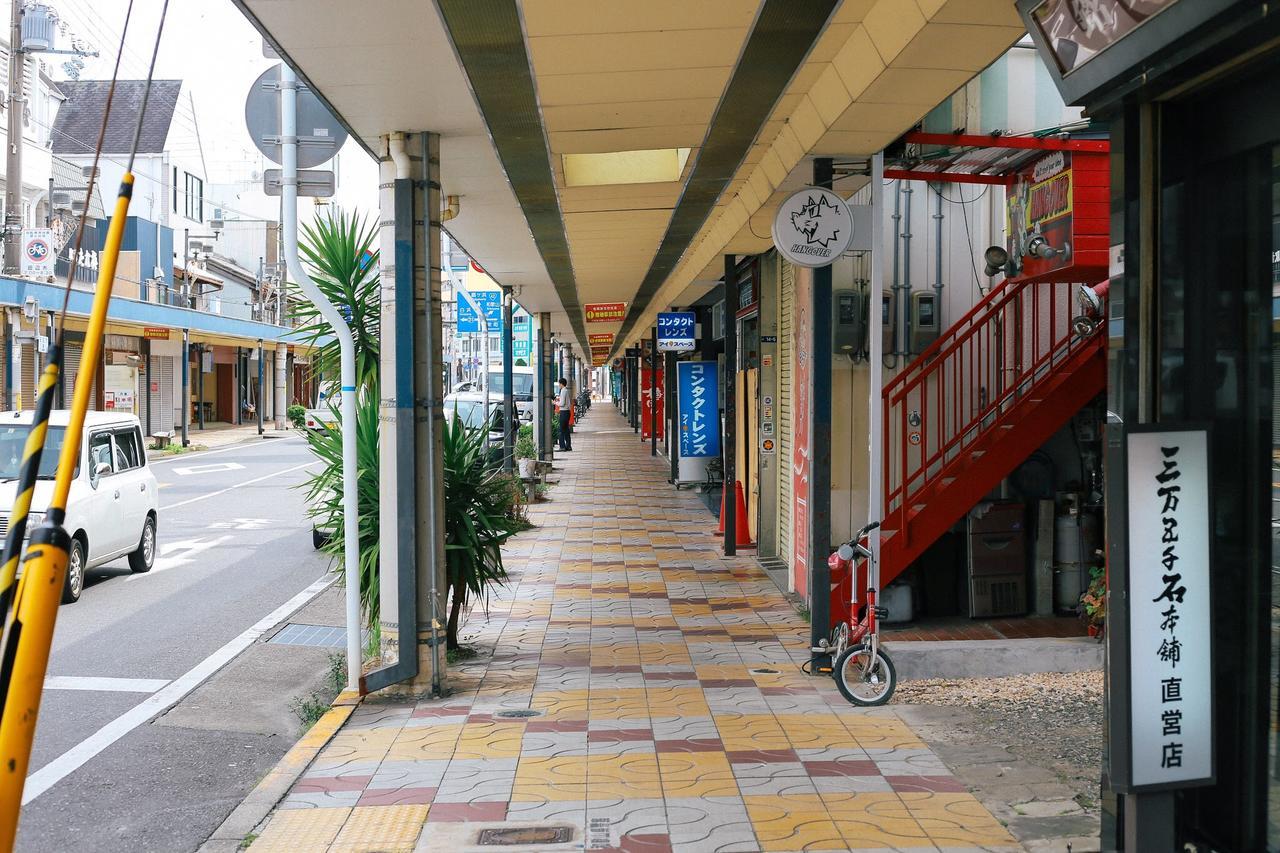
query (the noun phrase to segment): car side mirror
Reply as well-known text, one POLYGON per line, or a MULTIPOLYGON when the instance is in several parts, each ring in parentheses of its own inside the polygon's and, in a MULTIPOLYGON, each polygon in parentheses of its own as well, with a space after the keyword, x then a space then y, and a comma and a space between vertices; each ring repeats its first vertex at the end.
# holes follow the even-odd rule
POLYGON ((109 463, 105 462, 99 462, 94 467, 93 471, 95 479, 110 473, 111 467, 109 463))

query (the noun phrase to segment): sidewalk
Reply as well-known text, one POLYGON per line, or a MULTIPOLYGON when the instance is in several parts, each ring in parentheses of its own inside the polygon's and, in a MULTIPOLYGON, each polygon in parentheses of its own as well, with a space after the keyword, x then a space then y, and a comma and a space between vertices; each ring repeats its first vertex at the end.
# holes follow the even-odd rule
MULTIPOLYGON (((250 424, 236 425, 219 422, 208 424, 203 431, 194 425, 189 426, 188 433, 191 449, 210 450, 254 440, 260 440, 256 422, 250 424)), ((261 439, 270 439, 301 435, 304 431, 291 427, 283 431, 276 431, 273 421, 264 422, 264 432, 261 439)), ((161 458, 175 454, 163 451, 149 450, 150 458, 161 458)), ((180 431, 175 429, 174 443, 180 443, 180 431)))
POLYGON ((557 458, 561 481, 531 513, 537 527, 519 536, 505 552, 511 583, 490 604, 489 618, 477 609, 462 632, 464 641, 482 650, 481 660, 451 670, 452 697, 426 702, 367 698, 298 779, 249 849, 255 853, 318 851, 596 850, 617 853, 861 850, 1009 851, 1022 849, 891 708, 859 711, 843 701, 829 678, 804 675, 809 629, 750 557, 725 559, 718 554, 707 512, 695 496, 670 488, 666 473, 606 402, 597 404, 575 433, 575 452, 557 458))

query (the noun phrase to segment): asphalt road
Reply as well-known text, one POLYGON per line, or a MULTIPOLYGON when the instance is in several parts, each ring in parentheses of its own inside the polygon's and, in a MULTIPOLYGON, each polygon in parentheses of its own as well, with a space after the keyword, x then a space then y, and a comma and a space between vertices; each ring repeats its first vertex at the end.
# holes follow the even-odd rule
MULTIPOLYGON (((17 849, 24 851, 194 850, 291 744, 290 737, 246 731, 234 724, 191 727, 158 724, 156 716, 208 680, 262 632, 264 616, 313 595, 327 575, 328 561, 313 551, 301 484, 314 457, 299 437, 249 443, 206 453, 179 456, 153 462, 160 488, 159 555, 152 572, 134 576, 123 559, 90 572, 79 603, 61 606, 28 782, 17 849)), ((287 703, 287 697, 245 694, 228 704, 287 703)))

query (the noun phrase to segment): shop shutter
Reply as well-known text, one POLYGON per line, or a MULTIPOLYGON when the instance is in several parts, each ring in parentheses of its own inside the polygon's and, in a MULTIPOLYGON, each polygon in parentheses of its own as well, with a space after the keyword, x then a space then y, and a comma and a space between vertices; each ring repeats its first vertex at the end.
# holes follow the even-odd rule
POLYGON ((22 410, 26 411, 34 408, 37 366, 39 355, 36 351, 34 344, 25 344, 21 344, 22 354, 21 393, 22 410))
POLYGON ((152 375, 149 380, 158 384, 158 390, 151 392, 150 411, 150 429, 153 434, 174 431, 176 407, 174 389, 174 365, 175 359, 171 356, 152 356, 152 375))
MULTIPOLYGON (((56 403, 62 408, 70 408, 77 379, 82 351, 82 346, 78 343, 69 343, 65 346, 64 355, 64 369, 65 381, 63 385, 64 392, 63 399, 56 403)), ((96 376, 95 376, 90 396, 89 409, 93 410, 97 408, 97 399, 96 376)))
POLYGON ((780 259, 780 292, 778 326, 777 421, 779 472, 777 507, 778 556, 790 566, 792 561, 792 446, 792 394, 794 303, 794 265, 780 259))

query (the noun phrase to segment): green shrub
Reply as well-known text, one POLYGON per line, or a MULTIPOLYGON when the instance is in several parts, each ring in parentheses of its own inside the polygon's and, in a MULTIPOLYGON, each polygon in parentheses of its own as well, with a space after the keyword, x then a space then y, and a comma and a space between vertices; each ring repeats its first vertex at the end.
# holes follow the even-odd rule
POLYGON ((286 412, 287 419, 292 423, 295 428, 301 429, 305 427, 306 410, 301 404, 294 404, 287 407, 286 412))

